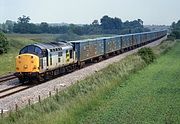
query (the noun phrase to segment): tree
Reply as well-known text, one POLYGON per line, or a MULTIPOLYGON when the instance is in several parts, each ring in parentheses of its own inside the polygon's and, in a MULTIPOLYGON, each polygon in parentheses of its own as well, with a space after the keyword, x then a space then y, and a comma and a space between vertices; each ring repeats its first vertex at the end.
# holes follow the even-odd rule
POLYGON ((40 27, 41 32, 44 33, 48 33, 49 31, 49 27, 48 23, 44 22, 41 22, 40 27))
POLYGON ((136 20, 140 23, 139 24, 143 25, 143 21, 140 19, 136 20))
POLYGON ((121 29, 122 27, 122 23, 121 19, 120 19, 116 17, 114 19, 114 25, 115 29, 121 29))
POLYGON ((13 27, 15 22, 14 22, 10 20, 6 20, 6 23, 5 23, 7 26, 7 32, 12 33, 13 31, 13 27))
POLYGON ((92 23, 92 25, 99 25, 99 24, 98 20, 94 20, 92 23))
POLYGON ((5 33, 9 32, 8 31, 8 27, 4 22, 2 25, 2 31, 5 33))
POLYGON ((17 22, 20 23, 27 23, 25 24, 29 23, 30 19, 31 20, 29 16, 26 17, 24 14, 23 17, 19 17, 17 22))
POLYGON ((16 33, 38 33, 39 31, 38 29, 37 31, 35 30, 39 28, 36 27, 36 25, 31 23, 30 25, 29 21, 31 20, 29 16, 26 17, 24 14, 23 17, 19 17, 17 23, 14 24, 13 32, 14 31, 16 33))
POLYGON ((173 22, 171 26, 171 28, 172 32, 171 32, 170 36, 172 36, 178 39, 180 39, 180 19, 177 23, 173 22))
POLYGON ((7 53, 8 49, 8 41, 4 34, 0 32, 0 54, 7 53))
POLYGON ((113 29, 114 26, 113 25, 112 18, 111 18, 106 15, 102 17, 101 20, 101 25, 103 29, 113 29))

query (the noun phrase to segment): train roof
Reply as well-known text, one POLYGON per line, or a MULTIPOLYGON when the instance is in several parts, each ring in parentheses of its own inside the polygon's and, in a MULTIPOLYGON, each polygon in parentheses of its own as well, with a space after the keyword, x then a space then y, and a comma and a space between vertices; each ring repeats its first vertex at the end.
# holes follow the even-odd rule
POLYGON ((98 40, 109 39, 114 38, 123 37, 135 35, 146 34, 158 32, 163 31, 168 31, 166 30, 161 30, 157 31, 153 31, 147 32, 133 33, 131 34, 117 35, 109 37, 101 37, 93 39, 77 40, 75 41, 68 41, 72 43, 77 43, 81 42, 82 44, 82 42, 93 41, 98 40))
POLYGON ((56 42, 42 43, 38 43, 32 44, 39 47, 42 49, 47 49, 60 48, 68 46, 72 46, 73 45, 69 42, 61 41, 60 42, 56 42))
POLYGON ((71 41, 68 42, 75 43, 82 42, 93 41, 97 39, 83 39, 83 40, 71 41))
POLYGON ((153 33, 163 31, 168 31, 166 30, 161 30, 159 31, 155 31, 145 32, 137 33, 129 34, 121 35, 117 35, 109 37, 101 37, 93 39, 87 39, 72 41, 67 41, 69 42, 65 41, 56 42, 42 43, 38 43, 32 44, 39 47, 42 49, 46 49, 61 48, 67 46, 72 46, 72 43, 77 43, 82 42, 80 43, 90 41, 100 40, 107 39, 122 37, 134 35, 143 34, 153 33))

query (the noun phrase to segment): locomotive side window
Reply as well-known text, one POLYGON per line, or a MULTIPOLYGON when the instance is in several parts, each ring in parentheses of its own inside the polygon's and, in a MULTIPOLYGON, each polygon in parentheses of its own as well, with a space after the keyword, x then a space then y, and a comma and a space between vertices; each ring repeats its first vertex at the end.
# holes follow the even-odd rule
POLYGON ((52 54, 50 54, 50 65, 52 65, 52 54))
POLYGON ((35 48, 35 53, 38 55, 42 55, 42 50, 40 48, 36 47, 35 48))
POLYGON ((73 52, 74 51, 70 50, 70 58, 73 58, 73 52))
POLYGON ((61 61, 62 52, 58 52, 58 62, 62 62, 61 61))
POLYGON ((70 56, 69 50, 66 50, 66 61, 69 62, 70 56))

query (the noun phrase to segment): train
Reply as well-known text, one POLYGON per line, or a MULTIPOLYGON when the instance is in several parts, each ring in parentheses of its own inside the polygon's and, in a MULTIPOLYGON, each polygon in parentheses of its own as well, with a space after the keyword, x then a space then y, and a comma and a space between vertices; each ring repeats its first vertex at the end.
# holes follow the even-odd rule
POLYGON ((123 35, 117 35, 110 37, 102 37, 93 39, 89 39, 73 41, 62 41, 58 42, 40 43, 36 43, 28 45, 24 47, 20 50, 19 54, 16 58, 16 69, 15 76, 18 76, 19 81, 23 83, 29 81, 38 81, 40 82, 45 81, 74 70, 78 68, 84 67, 87 63, 96 61, 100 61, 109 57, 112 55, 119 54, 125 51, 128 51, 142 46, 162 38, 167 35, 167 30, 161 30, 159 31, 155 31, 138 33, 123 35))

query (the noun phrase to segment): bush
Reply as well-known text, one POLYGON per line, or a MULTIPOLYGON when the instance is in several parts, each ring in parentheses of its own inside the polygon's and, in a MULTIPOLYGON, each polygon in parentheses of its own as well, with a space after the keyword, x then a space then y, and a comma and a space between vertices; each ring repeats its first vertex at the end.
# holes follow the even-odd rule
POLYGON ((147 47, 143 48, 142 47, 139 51, 138 49, 138 55, 147 63, 145 64, 149 64, 153 62, 154 62, 154 61, 156 58, 155 54, 151 48, 145 48, 147 47))
POLYGON ((167 36, 167 40, 172 40, 173 42, 176 38, 176 35, 172 33, 171 34, 167 36))
POLYGON ((176 39, 180 39, 180 30, 174 30, 174 32, 173 30, 171 34, 174 34, 176 38, 176 39))
POLYGON ((8 41, 6 37, 5 37, 3 33, 0 32, 0 54, 7 53, 8 47, 8 41))

